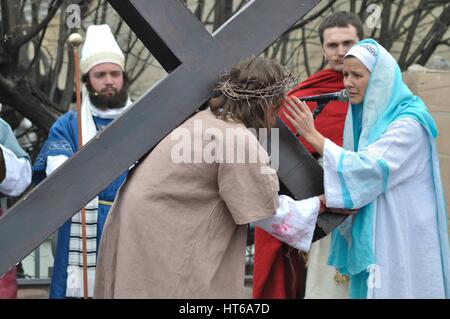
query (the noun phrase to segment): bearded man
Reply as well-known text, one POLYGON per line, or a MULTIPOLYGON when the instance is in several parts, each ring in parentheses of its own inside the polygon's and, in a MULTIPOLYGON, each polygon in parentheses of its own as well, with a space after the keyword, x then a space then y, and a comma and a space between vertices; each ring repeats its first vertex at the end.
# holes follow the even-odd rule
MULTIPOLYGON (((124 56, 115 39, 108 25, 94 25, 87 27, 86 38, 81 54, 80 67, 83 81, 81 114, 82 138, 82 146, 86 143, 128 108, 131 104, 128 93, 128 80, 124 70, 124 56)), ((57 243, 50 292, 50 298, 78 298, 83 296, 83 274, 80 213, 77 213, 62 226, 58 231, 57 243)), ((48 138, 36 160, 34 167, 34 178, 36 182, 45 175, 49 175, 61 165, 78 150, 78 130, 77 119, 78 115, 76 111, 69 111, 58 119, 51 128, 48 138)), ((88 296, 92 297, 95 278, 97 251, 106 217, 115 198, 117 191, 125 179, 128 172, 124 172, 86 206, 87 267, 88 271, 88 296)))

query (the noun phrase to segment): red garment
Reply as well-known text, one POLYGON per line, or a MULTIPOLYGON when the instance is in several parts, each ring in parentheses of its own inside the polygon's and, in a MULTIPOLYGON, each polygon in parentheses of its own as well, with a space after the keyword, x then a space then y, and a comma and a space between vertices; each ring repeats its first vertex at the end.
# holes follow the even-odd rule
MULTIPOLYGON (((315 120, 315 127, 320 133, 331 140, 338 145, 342 145, 343 141, 343 132, 348 106, 346 102, 333 101, 327 104, 320 114, 315 120)), ((302 97, 337 92, 344 89, 342 72, 337 72, 331 69, 326 69, 315 74, 303 82, 297 85, 288 95, 291 96, 302 97)), ((279 113, 280 117, 287 126, 294 132, 296 131, 287 120, 284 113, 286 111, 283 107, 279 113)), ((302 142, 312 154, 316 151, 301 137, 302 142)), ((307 104, 313 112, 318 103, 312 102, 308 102, 307 104)))
POLYGON ((255 249, 254 260, 253 283, 253 299, 289 299, 302 298, 304 294, 306 279, 306 272, 305 265, 297 250, 278 240, 270 234, 255 226, 255 249))
MULTIPOLYGON (((16 273, 16 269, 14 266, 14 268, 7 272, 0 280, 0 299, 16 299, 17 297, 17 286, 16 273)), ((0 216, 2 215, 2 211, 0 208, 0 216)))
MULTIPOLYGON (((306 271, 304 262, 296 249, 292 248, 278 240, 263 230, 256 227, 255 232, 255 247, 253 281, 253 299, 270 298, 284 299, 303 298, 306 280, 306 271)), ((342 146, 343 140, 343 129, 348 107, 348 103, 334 101, 327 104, 315 121, 315 126, 319 132, 337 144, 342 146)), ((289 94, 297 97, 301 97, 336 92, 344 89, 342 72, 337 72, 331 69, 327 69, 319 72, 297 85, 289 94)), ((279 115, 285 124, 295 133, 295 129, 288 122, 284 114, 286 110, 281 108, 279 115)), ((309 144, 301 138, 302 142, 311 153, 316 152, 309 144)), ((314 101, 307 104, 312 111, 317 106, 314 101)))
POLYGON ((14 268, 6 273, 0 280, 0 299, 16 299, 17 297, 17 284, 16 273, 16 269, 14 266, 14 268))

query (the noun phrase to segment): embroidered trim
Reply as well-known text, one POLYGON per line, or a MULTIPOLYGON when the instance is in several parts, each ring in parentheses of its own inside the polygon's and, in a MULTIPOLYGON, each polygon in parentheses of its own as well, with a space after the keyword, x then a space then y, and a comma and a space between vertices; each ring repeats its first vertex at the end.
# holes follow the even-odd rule
POLYGON ((100 204, 103 205, 112 206, 113 202, 112 201, 100 200, 98 202, 99 206, 100 204))

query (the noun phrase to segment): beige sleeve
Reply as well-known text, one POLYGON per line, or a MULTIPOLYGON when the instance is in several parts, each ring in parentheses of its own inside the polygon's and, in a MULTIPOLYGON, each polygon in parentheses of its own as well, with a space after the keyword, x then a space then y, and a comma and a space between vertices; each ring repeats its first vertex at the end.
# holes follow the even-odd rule
POLYGON ((274 215, 279 205, 278 196, 279 187, 278 178, 275 171, 269 165, 269 158, 266 152, 253 135, 244 143, 237 142, 235 148, 235 156, 233 161, 227 161, 219 165, 218 180, 219 192, 222 199, 223 199, 237 224, 245 224, 274 215), (245 161, 239 160, 238 155, 241 151, 245 156, 245 161))

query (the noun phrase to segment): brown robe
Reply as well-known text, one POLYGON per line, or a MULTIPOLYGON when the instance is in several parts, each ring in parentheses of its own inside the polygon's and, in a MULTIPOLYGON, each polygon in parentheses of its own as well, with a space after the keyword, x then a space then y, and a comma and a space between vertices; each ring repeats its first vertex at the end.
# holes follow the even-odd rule
MULTIPOLYGON (((155 148, 132 172, 120 190, 106 222, 100 245, 94 294, 94 298, 244 298, 244 276, 247 223, 272 216, 278 207, 278 180, 274 170, 272 174, 261 174, 261 168, 268 168, 268 156, 253 134, 244 142, 234 141, 234 152, 245 143, 245 153, 256 149, 259 155, 257 163, 243 163, 210 162, 190 163, 174 163, 173 154, 181 140, 172 140, 170 133, 155 148)), ((239 129, 248 132, 242 124, 218 119, 208 109, 198 113, 179 127, 176 132, 189 132, 193 138, 195 125, 201 123, 201 132, 212 128, 226 137, 226 129, 239 129)), ((212 142, 204 139, 201 146, 192 142, 190 154, 194 160, 194 151, 212 142)), ((232 143, 224 141, 224 149, 232 143)))

